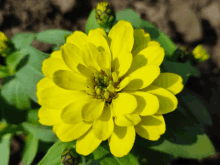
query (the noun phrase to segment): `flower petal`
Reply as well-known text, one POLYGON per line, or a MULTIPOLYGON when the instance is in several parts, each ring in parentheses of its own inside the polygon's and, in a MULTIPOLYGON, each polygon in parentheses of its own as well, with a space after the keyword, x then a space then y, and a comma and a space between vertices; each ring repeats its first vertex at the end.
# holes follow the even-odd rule
POLYGON ((101 99, 93 99, 93 100, 84 105, 83 109, 82 110, 82 116, 84 120, 90 122, 88 121, 93 121, 97 119, 101 115, 104 108, 105 103, 106 102, 101 99))
POLYGON ((44 78, 40 80, 37 84, 37 90, 36 95, 39 100, 39 95, 40 91, 49 87, 54 86, 56 85, 53 83, 54 82, 49 79, 50 78, 45 77, 44 78))
POLYGON ((97 58, 98 62, 99 65, 102 70, 105 71, 108 76, 110 76, 111 72, 111 54, 108 53, 104 51, 100 51, 98 54, 97 58))
POLYGON ((52 80, 53 74, 58 70, 70 70, 67 65, 66 65, 62 59, 54 58, 50 57, 50 58, 44 60, 42 66, 42 71, 45 76, 52 80))
POLYGON ((161 73, 158 77, 153 83, 152 85, 156 85, 156 86, 164 88, 168 90, 174 94, 175 95, 179 93, 181 90, 182 92, 183 87, 184 87, 182 83, 183 81, 182 77, 176 74, 172 73, 161 73))
POLYGON ((114 129, 114 125, 112 113, 110 107, 111 106, 106 106, 103 111, 100 117, 94 121, 93 126, 93 132, 97 138, 104 141, 105 140, 109 138, 112 133, 114 129))
POLYGON ((60 117, 62 110, 49 109, 45 107, 41 107, 38 112, 39 122, 40 123, 43 125, 51 126, 54 125, 61 124, 62 122, 62 121, 60 117))
POLYGON ((159 107, 159 102, 158 98, 154 95, 146 92, 142 92, 138 91, 137 92, 133 92, 130 94, 134 95, 137 101, 137 105, 138 105, 134 112, 132 113, 140 114, 142 116, 147 116, 155 114, 158 111, 159 107))
POLYGON ((123 76, 129 69, 132 63, 133 56, 132 55, 128 50, 122 50, 114 60, 112 63, 113 67, 113 70, 117 72, 118 74, 118 76, 119 78, 123 76))
POLYGON ((137 134, 146 139, 154 141, 158 140, 160 137, 160 135, 165 133, 166 128, 164 119, 162 115, 155 115, 151 116, 147 116, 141 117, 141 122, 137 125, 135 126, 135 130, 137 133, 137 134))
POLYGON ((84 45, 82 49, 83 51, 83 57, 82 55, 83 61, 90 70, 93 71, 94 69, 98 71, 100 71, 100 66, 98 64, 98 50, 95 45, 91 43, 88 43, 84 45))
POLYGON ((39 104, 45 106, 46 108, 55 109, 62 109, 68 105, 76 100, 76 99, 85 97, 86 93, 82 91, 75 91, 67 90, 57 87, 59 86, 54 85, 54 86, 49 87, 39 91, 38 94, 38 100, 39 104))
POLYGON ((72 90, 86 90, 87 86, 87 78, 80 74, 72 72, 73 71, 59 70, 55 72, 53 76, 53 82, 60 87, 65 89, 72 90))
POLYGON ((82 110, 84 105, 91 101, 93 98, 91 96, 87 95, 85 95, 85 97, 77 99, 72 103, 63 109, 61 116, 61 120, 62 119, 64 123, 69 124, 75 124, 83 121, 82 114, 82 110))
POLYGON ((100 28, 96 28, 98 29, 93 29, 89 31, 88 37, 90 42, 94 44, 98 49, 100 51, 104 51, 108 53, 109 54, 111 54, 109 46, 107 39, 106 41, 107 37, 106 34, 104 30, 100 28), (102 33, 104 32, 105 34, 102 33))
POLYGON ((120 82, 115 90, 116 91, 121 91, 124 87, 128 85, 131 80, 129 76, 126 77, 120 82))
MULTIPOLYGON (((82 58, 82 51, 76 46, 72 44, 68 43, 66 43, 61 47, 62 55, 64 61, 67 66, 73 71, 77 73, 80 73, 85 75, 89 77, 91 76, 92 72, 85 66, 83 61, 82 58), (83 70, 81 69, 84 68, 83 70)), ((61 68, 60 70, 62 70, 61 68)))
MULTIPOLYGON (((144 49, 135 56, 133 60, 130 68, 127 74, 134 72, 134 71, 147 65, 153 65, 160 66, 164 58, 165 53, 163 48, 159 46, 151 46, 144 49)), ((155 41, 150 41, 149 43, 153 42, 157 42, 155 41)))
POLYGON ((66 43, 70 43, 75 45, 79 48, 81 49, 81 48, 84 44, 88 43, 88 36, 84 33, 80 31, 75 31, 74 33, 67 37, 66 42, 66 43))
POLYGON ((67 124, 63 123, 59 125, 58 124, 54 130, 56 134, 60 140, 60 141, 65 142, 67 142, 78 139, 79 138, 87 132, 92 125, 92 124, 87 123, 83 122, 80 122, 76 124, 67 124))
POLYGON ((149 41, 151 41, 150 35, 149 33, 145 33, 144 29, 135 29, 134 32, 134 45, 132 51, 132 53, 134 56, 142 50, 147 47, 149 41))
POLYGON ((134 38, 133 35, 134 31, 132 26, 130 22, 124 21, 122 20, 117 23, 117 24, 113 26, 108 35, 108 36, 110 39, 111 43, 110 47, 112 54, 112 58, 113 62, 114 60, 122 50, 129 50, 127 51, 131 52, 134 42, 134 38))
POLYGON ((133 126, 138 124, 141 120, 140 116, 137 114, 126 114, 122 115, 117 115, 115 118, 115 124, 119 126, 133 126))
POLYGON ((108 141, 109 143, 110 150, 113 155, 117 157, 122 157, 128 154, 132 148, 135 140, 135 130, 133 126, 123 127, 122 127, 115 125, 114 131, 112 135, 111 136, 108 141))
POLYGON ((169 113, 173 111, 177 108, 178 101, 176 97, 172 93, 167 90, 163 88, 158 87, 153 85, 150 86, 142 90, 144 91, 152 94, 153 94, 158 97, 159 103, 159 108, 157 112, 155 113, 159 115, 160 114, 164 114, 169 113))
POLYGON ((76 152, 80 154, 85 156, 90 154, 91 153, 99 146, 102 141, 103 140, 101 140, 97 138, 96 137, 93 132, 91 128, 86 134, 81 137, 82 138, 77 139, 76 144, 76 152))
POLYGON ((53 51, 50 56, 51 58, 55 58, 62 59, 62 54, 60 50, 56 51, 53 51))
POLYGON ((135 90, 144 88, 148 86, 158 77, 160 73, 160 69, 159 66, 149 65, 148 65, 136 70, 129 75, 131 79, 130 83, 123 89, 126 90, 135 90))
POLYGON ((137 107, 137 102, 134 96, 130 94, 126 93, 118 93, 118 97, 116 97, 116 98, 112 100, 112 108, 114 115, 121 114, 125 114, 132 113, 137 107))

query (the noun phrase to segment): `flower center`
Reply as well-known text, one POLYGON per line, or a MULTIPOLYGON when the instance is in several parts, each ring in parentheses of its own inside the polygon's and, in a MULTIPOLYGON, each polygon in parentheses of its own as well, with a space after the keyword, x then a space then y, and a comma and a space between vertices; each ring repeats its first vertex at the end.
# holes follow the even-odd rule
POLYGON ((90 95, 91 95, 98 99, 104 99, 107 103, 111 103, 112 100, 115 96, 117 94, 115 90, 115 86, 117 86, 118 81, 116 76, 117 76, 115 72, 112 73, 112 77, 107 76, 105 72, 103 71, 99 72, 101 73, 94 73, 94 76, 90 79, 87 80, 87 88, 86 92, 90 95))

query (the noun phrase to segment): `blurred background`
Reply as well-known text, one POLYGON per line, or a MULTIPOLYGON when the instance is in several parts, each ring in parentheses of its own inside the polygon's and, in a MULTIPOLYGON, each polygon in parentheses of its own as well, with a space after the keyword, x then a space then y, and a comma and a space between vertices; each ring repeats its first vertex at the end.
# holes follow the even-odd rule
MULTIPOLYGON (((158 28, 167 35, 179 46, 184 46, 191 52, 197 44, 202 44, 211 57, 208 61, 201 63, 197 66, 201 73, 201 77, 191 77, 186 86, 201 96, 209 102, 210 106, 208 109, 213 119, 213 126, 205 128, 207 133, 216 148, 216 155, 202 160, 198 160, 178 159, 173 161, 172 165, 220 165, 220 106, 220 0, 107 0, 112 5, 116 12, 122 11, 123 9, 130 8, 137 12, 141 17, 143 19, 151 22, 158 28)), ((84 31, 86 21, 90 12, 97 4, 101 0, 0 0, 0 31, 2 31, 10 38, 17 33, 22 32, 39 32, 48 29, 65 29, 73 31, 78 30, 84 31)), ((13 139, 11 146, 10 165, 23 165, 20 163, 24 141, 24 137, 18 136, 13 139)), ((52 51, 52 45, 34 41, 32 46, 42 51, 49 53, 52 51)), ((36 163, 43 157, 43 153, 36 156, 35 163, 36 163)))

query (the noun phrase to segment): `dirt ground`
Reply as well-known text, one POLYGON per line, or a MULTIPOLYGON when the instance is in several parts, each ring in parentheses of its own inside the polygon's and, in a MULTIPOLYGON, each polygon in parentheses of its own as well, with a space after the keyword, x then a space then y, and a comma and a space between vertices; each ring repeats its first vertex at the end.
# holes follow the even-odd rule
MULTIPOLYGON (((220 42, 220 0, 109 0, 108 2, 113 6, 116 12, 118 12, 129 7, 136 11, 141 17, 141 18, 151 22, 170 37, 171 37, 178 46, 185 46, 188 50, 192 50, 197 44, 203 44, 211 56, 209 60, 196 66, 201 72, 201 76, 198 78, 194 77, 190 78, 187 86, 198 94, 204 97, 210 104, 209 111, 214 122, 213 126, 207 128, 207 133, 215 146, 217 154, 209 158, 201 160, 194 160, 180 159, 173 161, 172 165, 198 165, 214 165, 220 164, 220 142, 219 144, 220 134, 219 130, 220 126, 220 42)), ((4 31, 9 38, 20 32, 39 32, 48 29, 55 29, 80 30, 84 31, 87 18, 90 12, 100 0, 0 0, 0 31, 4 31)), ((10 164, 19 164, 23 141, 23 137, 17 137, 12 141, 11 148, 11 157, 10 164)), ((33 46, 45 52, 51 52, 51 45, 48 45, 34 41, 33 46)))

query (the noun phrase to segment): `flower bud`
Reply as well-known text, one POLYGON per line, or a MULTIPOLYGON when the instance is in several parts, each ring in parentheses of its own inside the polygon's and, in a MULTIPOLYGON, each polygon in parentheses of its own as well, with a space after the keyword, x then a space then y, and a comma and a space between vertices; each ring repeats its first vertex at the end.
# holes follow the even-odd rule
POLYGON ((114 22, 115 22, 115 13, 111 7, 110 6, 108 2, 102 1, 103 2, 98 3, 95 10, 95 17, 97 22, 101 27, 106 28, 110 28, 112 27, 114 22))
POLYGON ((189 58, 190 54, 186 49, 185 47, 181 47, 179 48, 175 51, 173 56, 172 56, 170 60, 173 61, 178 62, 182 62, 182 63, 186 62, 189 58))
POLYGON ((4 33, 0 31, 0 54, 4 57, 5 57, 10 54, 10 53, 14 51, 14 46, 12 42, 7 37, 4 33))
POLYGON ((193 49, 192 54, 194 59, 197 63, 200 62, 206 61, 210 56, 207 52, 206 49, 204 49, 202 45, 197 45, 199 46, 196 46, 194 50, 193 49))
POLYGON ((77 165, 78 164, 77 157, 72 150, 67 148, 68 149, 65 149, 61 155, 61 160, 64 165, 77 165))

